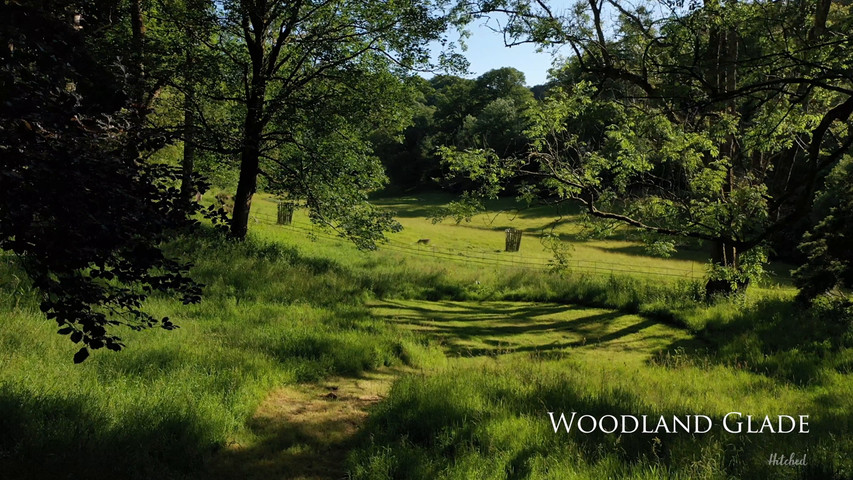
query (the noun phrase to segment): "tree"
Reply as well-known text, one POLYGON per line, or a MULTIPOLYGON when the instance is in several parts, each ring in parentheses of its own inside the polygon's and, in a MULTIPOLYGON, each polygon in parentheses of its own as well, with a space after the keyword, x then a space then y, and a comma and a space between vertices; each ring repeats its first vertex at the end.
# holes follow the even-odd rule
MULTIPOLYGON (((381 148, 380 157, 397 185, 404 188, 422 187, 443 176, 437 149, 443 146, 455 146, 461 148, 482 148, 487 146, 505 156, 516 155, 524 151, 527 142, 524 133, 528 125, 527 112, 534 102, 532 92, 525 86, 523 73, 513 68, 505 67, 487 72, 473 80, 451 75, 436 75, 428 81, 420 78, 409 80, 417 90, 416 96, 409 101, 412 111, 411 125, 405 131, 402 145, 392 136, 387 135, 377 139, 381 148)), ((443 184, 443 188, 458 189, 458 182, 451 181, 443 184)))
POLYGON ((463 141, 472 147, 489 148, 495 151, 500 157, 516 156, 523 153, 527 142, 524 133, 528 126, 528 111, 534 104, 533 94, 525 85, 524 73, 510 67, 505 67, 487 72, 476 79, 472 94, 476 102, 476 113, 466 118, 462 133, 463 141))
POLYGON ((436 130, 434 144, 439 145, 455 145, 459 143, 466 118, 476 114, 479 106, 474 94, 477 81, 452 75, 441 75, 429 80, 435 92, 428 100, 430 105, 435 105, 434 122, 436 130))
POLYGON ((697 4, 649 3, 633 7, 618 0, 591 0, 560 14, 546 2, 504 1, 480 3, 475 15, 502 12, 510 15, 505 32, 509 43, 530 42, 567 45, 576 54, 570 61, 573 82, 545 101, 530 132, 532 145, 531 157, 507 165, 479 171, 503 171, 533 178, 542 195, 580 203, 592 217, 619 222, 657 234, 704 239, 713 247, 712 258, 719 267, 708 285, 708 292, 729 291, 748 280, 743 255, 752 256, 770 237, 808 215, 814 193, 826 175, 853 143, 847 122, 853 112, 853 83, 848 66, 853 62, 851 40, 845 29, 852 23, 848 7, 834 2, 708 2, 697 4))
POLYGON ((380 159, 390 180, 389 184, 393 187, 403 190, 427 186, 432 178, 439 176, 438 163, 434 158, 433 136, 436 132, 434 116, 437 108, 429 102, 435 96, 435 90, 430 82, 418 75, 407 79, 411 93, 410 99, 407 103, 410 110, 409 123, 400 137, 396 132, 384 130, 374 132, 371 139, 377 155, 380 159))
POLYGON ((183 149, 181 161, 181 191, 185 201, 192 201, 197 192, 194 187, 196 161, 203 131, 198 124, 197 117, 204 108, 202 104, 203 96, 198 93, 201 89, 217 89, 203 79, 217 77, 218 73, 217 63, 225 60, 216 56, 214 51, 206 46, 215 31, 214 4, 208 0, 156 0, 149 3, 150 7, 148 14, 151 26, 148 35, 153 41, 149 48, 156 59, 156 70, 152 76, 156 76, 158 88, 168 89, 180 102, 179 106, 165 100, 156 105, 155 115, 176 129, 174 135, 183 139, 183 149))
POLYGON ((835 289, 839 292, 847 291, 847 301, 850 302, 849 293, 853 286, 853 251, 850 247, 853 236, 853 172, 853 157, 847 157, 833 171, 827 179, 825 190, 819 193, 815 210, 818 220, 810 232, 806 234, 800 247, 806 255, 807 261, 794 272, 795 283, 800 290, 799 298, 806 301, 811 300, 821 294, 835 289))
MULTIPOLYGON (((359 78, 379 78, 393 66, 408 68, 429 63, 427 42, 438 38, 450 23, 450 17, 440 13, 446 1, 396 0, 392 1, 300 0, 289 2, 275 2, 264 0, 223 1, 219 37, 209 45, 230 61, 221 67, 226 78, 233 82, 229 94, 220 96, 220 100, 238 105, 242 112, 239 136, 219 151, 240 155, 240 170, 230 231, 234 238, 246 237, 252 198, 257 189, 259 175, 295 183, 279 186, 280 191, 290 188, 306 195, 314 219, 339 227, 351 239, 376 228, 387 230, 396 224, 365 203, 365 192, 362 188, 338 190, 339 197, 319 193, 334 187, 326 179, 342 180, 339 171, 322 169, 341 165, 338 160, 358 161, 346 164, 345 172, 358 175, 361 180, 352 183, 372 189, 383 176, 377 174, 375 157, 355 153, 352 148, 331 163, 322 162, 337 152, 329 147, 333 136, 346 136, 362 118, 339 116, 330 124, 340 127, 313 134, 308 127, 319 127, 318 116, 332 112, 328 105, 340 104, 343 97, 359 98, 362 93, 352 87, 370 85, 359 78), (344 200, 337 209, 322 200, 344 200), (359 204, 359 216, 349 210, 359 204), (274 174, 273 169, 284 169, 284 175, 274 174)), ((383 108, 375 108, 371 114, 381 115, 383 108)))
POLYGON ((503 68, 494 69, 484 73, 475 80, 474 95, 479 109, 483 108, 489 103, 498 99, 505 99, 518 104, 528 103, 532 98, 532 93, 525 85, 525 78, 524 73, 512 67, 501 67, 503 68))
POLYGON ((89 28, 100 20, 93 14, 85 24, 75 20, 78 5, 61 2, 22 2, 0 5, 0 29, 9 46, 0 51, 0 95, 4 100, 0 109, 0 249, 14 251, 41 294, 41 309, 61 327, 58 332, 83 345, 74 357, 75 362, 83 361, 92 349, 107 348, 118 351, 124 345, 113 330, 118 324, 137 329, 152 327, 176 328, 168 318, 155 318, 141 309, 145 298, 154 291, 175 293, 186 303, 199 301, 200 287, 187 277, 188 266, 165 256, 159 246, 174 230, 190 226, 194 208, 182 200, 173 185, 180 173, 172 167, 146 162, 141 153, 153 151, 167 140, 155 131, 141 131, 132 97, 135 79, 125 82, 111 66, 116 59, 95 56, 87 43, 89 28))

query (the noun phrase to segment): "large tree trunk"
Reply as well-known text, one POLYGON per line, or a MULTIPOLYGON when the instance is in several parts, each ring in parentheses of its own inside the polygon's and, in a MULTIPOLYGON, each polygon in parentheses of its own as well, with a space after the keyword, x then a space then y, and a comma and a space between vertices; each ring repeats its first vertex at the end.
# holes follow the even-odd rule
POLYGON ((234 199, 234 207, 231 223, 230 233, 233 238, 243 240, 247 234, 252 198, 256 190, 263 131, 265 126, 264 115, 267 81, 265 73, 269 65, 267 62, 276 62, 275 58, 267 58, 265 52, 266 45, 263 31, 266 27, 264 14, 268 12, 268 4, 262 1, 257 3, 245 0, 240 2, 242 9, 242 26, 247 48, 251 62, 251 83, 247 93, 247 110, 244 125, 240 172, 237 189, 234 199))
POLYGON ((231 237, 241 240, 245 239, 248 231, 248 222, 251 206, 253 196, 256 190, 258 162, 258 156, 244 150, 241 156, 241 167, 238 185, 234 200, 234 207, 230 231, 231 237))
POLYGON ((826 24, 831 4, 831 0, 818 0, 813 27, 809 33, 809 40, 814 41, 820 39, 826 31, 826 24))
POLYGON ((234 199, 234 207, 230 231, 231 236, 241 240, 245 239, 248 229, 248 222, 251 206, 252 198, 256 190, 263 128, 262 118, 265 86, 262 79, 258 79, 249 102, 245 124, 244 143, 241 153, 241 166, 237 189, 234 199))
POLYGON ((185 200, 188 202, 192 201, 196 193, 193 184, 193 177, 196 149, 195 144, 196 140, 195 135, 195 81, 192 74, 194 66, 194 58, 190 47, 187 53, 186 58, 187 63, 186 68, 186 88, 184 102, 184 151, 182 163, 182 170, 181 193, 185 200))
POLYGON ((140 111, 143 109, 144 99, 144 39, 146 31, 143 17, 141 0, 131 0, 130 5, 130 10, 132 34, 132 49, 130 67, 132 77, 131 94, 131 100, 140 111))

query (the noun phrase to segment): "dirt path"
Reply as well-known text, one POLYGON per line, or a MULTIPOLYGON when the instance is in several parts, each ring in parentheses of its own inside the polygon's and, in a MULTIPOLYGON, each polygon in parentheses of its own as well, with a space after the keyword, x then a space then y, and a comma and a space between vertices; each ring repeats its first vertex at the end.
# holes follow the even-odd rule
POLYGON ((328 379, 318 384, 298 384, 274 390, 259 407, 248 426, 254 437, 248 445, 235 444, 225 448, 209 463, 208 478, 229 479, 280 479, 321 480, 346 478, 346 457, 354 443, 354 437, 366 420, 368 408, 385 397, 393 382, 401 372, 397 370, 385 369, 380 371, 368 372, 357 378, 340 377, 328 379))

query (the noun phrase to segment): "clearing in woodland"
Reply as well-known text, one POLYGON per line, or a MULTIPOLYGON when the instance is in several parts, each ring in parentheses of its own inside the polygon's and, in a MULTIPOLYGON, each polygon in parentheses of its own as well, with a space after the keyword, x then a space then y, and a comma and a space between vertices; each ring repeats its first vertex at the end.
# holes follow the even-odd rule
POLYGON ((126 332, 127 349, 119 353, 99 352, 81 365, 71 365, 73 350, 38 309, 36 296, 12 257, 2 258, 0 344, 0 431, 0 469, 15 478, 298 478, 691 478, 849 478, 853 387, 849 374, 853 359, 843 328, 827 318, 797 311, 791 302, 793 290, 770 281, 741 298, 704 303, 699 280, 644 273, 644 264, 687 271, 686 265, 702 263, 697 249, 667 259, 647 256, 640 243, 621 234, 600 240, 571 237, 573 256, 601 263, 633 262, 641 272, 633 275, 570 268, 558 273, 517 260, 543 254, 535 231, 554 217, 528 217, 519 255, 502 253, 504 224, 432 224, 425 211, 439 203, 436 198, 383 200, 408 229, 375 252, 361 252, 321 228, 296 229, 306 219, 298 209, 291 227, 274 225, 262 216, 276 212, 273 199, 259 200, 252 238, 238 245, 209 232, 177 240, 169 248, 194 260, 193 275, 206 285, 204 302, 189 307, 167 297, 153 297, 147 306, 154 315, 167 315, 182 328, 175 331, 126 332), (546 411, 584 412, 592 414, 709 415, 716 421, 732 409, 751 414, 810 414, 811 435, 728 435, 716 430, 702 437, 646 435, 604 436, 553 433, 546 411), (767 469, 770 452, 808 452, 809 466, 804 469, 767 469), (419 252, 435 246, 456 251, 454 259, 419 252), (488 261, 487 254, 518 261, 488 261), (428 247, 416 242, 430 237, 428 247))

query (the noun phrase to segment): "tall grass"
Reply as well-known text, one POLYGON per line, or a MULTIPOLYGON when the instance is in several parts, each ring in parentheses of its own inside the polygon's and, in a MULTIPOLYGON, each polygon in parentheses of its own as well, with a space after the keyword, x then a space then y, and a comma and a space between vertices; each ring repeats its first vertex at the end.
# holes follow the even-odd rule
POLYGON ((76 478, 180 478, 197 474, 207 457, 230 441, 252 442, 244 425, 259 403, 273 387, 301 381, 313 381, 333 374, 350 375, 385 365, 424 365, 441 354, 410 333, 397 329, 372 316, 362 304, 368 293, 331 261, 303 258, 295 251, 280 245, 254 241, 236 245, 211 234, 181 239, 169 249, 187 254, 196 263, 191 274, 206 285, 203 303, 187 307, 168 297, 153 298, 146 307, 153 313, 170 316, 181 328, 175 331, 125 332, 126 350, 119 353, 98 352, 80 366, 71 363, 74 348, 38 310, 34 293, 22 280, 23 276, 8 259, 2 263, 0 297, 0 433, 0 472, 13 478, 63 478, 69 474, 76 478))
POLYGON ((251 240, 235 244, 208 232, 174 241, 168 249, 195 262, 192 275, 205 285, 203 303, 187 307, 168 297, 153 297, 146 307, 182 326, 176 331, 126 332, 127 349, 121 353, 98 352, 80 366, 70 364, 75 349, 38 310, 36 295, 11 260, 0 262, 0 472, 13 478, 206 478, 206 459, 228 443, 252 444, 247 422, 265 395, 276 386, 317 381, 332 375, 353 375, 385 365, 412 365, 436 373, 403 378, 373 416, 364 437, 369 444, 355 453, 350 464, 355 478, 709 478, 762 476, 770 472, 814 478, 844 478, 853 475, 845 452, 853 449, 848 439, 817 433, 807 438, 750 443, 750 437, 655 438, 579 438, 554 435, 542 412, 547 408, 597 412, 662 414, 691 413, 722 414, 730 405, 757 412, 803 409, 814 413, 818 432, 851 432, 853 339, 848 320, 796 309, 790 289, 752 289, 746 296, 705 304, 699 282, 663 282, 659 279, 483 266, 404 256, 389 251, 359 252, 344 241, 310 239, 271 225, 255 224, 251 240), (682 329, 682 337, 663 348, 653 341, 638 344, 633 357, 608 349, 566 348, 551 356, 536 353, 447 361, 436 339, 371 313, 366 304, 378 299, 551 302, 613 309, 640 314, 682 329), (789 472, 762 468, 763 456, 773 448, 807 449, 814 463, 811 470, 789 472))
POLYGON ((839 479, 853 476, 853 462, 845 452, 851 451, 850 411, 826 409, 826 401, 845 402, 852 390, 849 382, 839 381, 832 390, 801 391, 791 386, 781 385, 760 376, 721 367, 651 367, 622 362, 618 355, 607 363, 586 357, 558 360, 533 356, 515 356, 490 362, 479 362, 426 376, 410 376, 396 383, 389 398, 376 409, 364 434, 364 445, 351 456, 351 471, 355 479, 468 479, 472 478, 597 479, 609 478, 760 479, 839 479), (554 431, 548 411, 595 415, 637 415, 662 416, 704 414, 714 419, 714 428, 706 435, 631 434, 627 435, 554 431), (757 415, 811 413, 809 435, 739 435, 727 433, 721 428, 721 417, 732 410, 757 415), (771 453, 807 455, 808 465, 803 468, 767 466, 771 453))

